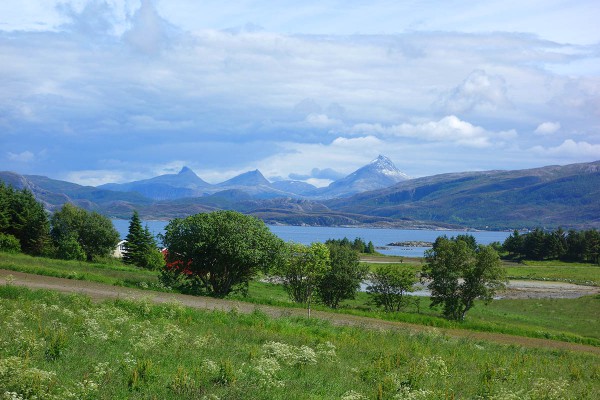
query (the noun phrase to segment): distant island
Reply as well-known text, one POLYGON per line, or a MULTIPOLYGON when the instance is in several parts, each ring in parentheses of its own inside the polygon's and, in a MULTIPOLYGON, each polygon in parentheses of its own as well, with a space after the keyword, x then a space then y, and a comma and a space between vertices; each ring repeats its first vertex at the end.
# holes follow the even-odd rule
POLYGON ((422 241, 404 241, 402 242, 394 242, 387 244, 387 246, 406 247, 433 247, 433 243, 432 242, 422 241))

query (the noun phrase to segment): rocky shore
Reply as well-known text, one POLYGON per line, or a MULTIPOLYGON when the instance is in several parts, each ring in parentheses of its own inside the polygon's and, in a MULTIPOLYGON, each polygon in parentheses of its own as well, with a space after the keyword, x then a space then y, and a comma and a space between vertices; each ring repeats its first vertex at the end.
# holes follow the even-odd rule
POLYGON ((432 242, 422 241, 404 241, 402 242, 395 242, 387 244, 387 246, 406 247, 433 247, 433 243, 432 242))

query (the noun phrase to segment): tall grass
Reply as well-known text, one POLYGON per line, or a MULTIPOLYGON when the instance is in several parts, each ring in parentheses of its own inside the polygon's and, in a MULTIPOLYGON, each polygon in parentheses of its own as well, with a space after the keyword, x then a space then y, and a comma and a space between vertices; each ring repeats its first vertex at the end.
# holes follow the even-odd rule
POLYGON ((592 354, 552 350, 530 349, 447 337, 435 332, 415 334, 407 331, 384 332, 344 327, 334 327, 323 321, 300 318, 270 318, 259 312, 247 315, 230 312, 206 312, 188 309, 177 304, 152 305, 147 301, 118 300, 96 304, 81 295, 66 295, 2 285, 0 289, 0 328, 4 334, 0 338, 0 397, 9 398, 67 399, 74 398, 247 399, 506 399, 596 399, 600 393, 600 357, 592 354))

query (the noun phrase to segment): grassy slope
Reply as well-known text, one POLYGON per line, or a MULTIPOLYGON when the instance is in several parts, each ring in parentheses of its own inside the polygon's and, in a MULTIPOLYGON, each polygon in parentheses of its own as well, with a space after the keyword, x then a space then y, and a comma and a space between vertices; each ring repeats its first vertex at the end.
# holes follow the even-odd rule
POLYGON ((450 338, 435 333, 383 332, 353 328, 334 327, 322 321, 299 318, 269 318, 259 313, 248 315, 233 313, 195 311, 175 304, 155 306, 148 303, 122 300, 95 304, 85 297, 0 285, 0 329, 8 334, 0 337, 0 392, 16 392, 24 397, 57 398, 266 399, 340 399, 344 396, 355 399, 421 398, 428 399, 457 398, 522 398, 537 399, 560 398, 595 399, 600 392, 600 358, 596 355, 554 350, 532 349, 450 338))
MULTIPOLYGON (((600 345, 600 320, 595 316, 600 315, 600 297, 587 297, 579 299, 528 300, 497 300, 488 305, 478 304, 468 315, 468 321, 460 324, 441 319, 439 310, 430 310, 428 298, 414 298, 419 304, 412 303, 401 313, 384 313, 368 304, 369 298, 366 293, 359 293, 356 299, 345 302, 339 312, 441 327, 472 329, 483 331, 508 333, 525 336, 548 338, 596 345, 600 345)), ((22 255, 0 253, 0 268, 53 276, 94 281, 113 285, 160 289, 155 273, 120 264, 94 264, 38 258, 22 255)), ((236 299, 261 304, 302 308, 303 306, 291 302, 281 286, 262 282, 250 282, 249 298, 230 296, 236 299)), ((551 265, 537 265, 538 272, 543 275, 555 270, 558 267, 551 265)), ((409 267, 416 271, 420 269, 418 262, 409 262, 394 265, 401 267, 409 267)), ((577 267, 585 271, 584 276, 589 277, 591 271, 598 271, 597 267, 581 265, 577 267)), ((567 280, 570 276, 566 268, 560 266, 561 276, 567 280)), ((315 309, 330 311, 327 307, 315 305, 315 309)))

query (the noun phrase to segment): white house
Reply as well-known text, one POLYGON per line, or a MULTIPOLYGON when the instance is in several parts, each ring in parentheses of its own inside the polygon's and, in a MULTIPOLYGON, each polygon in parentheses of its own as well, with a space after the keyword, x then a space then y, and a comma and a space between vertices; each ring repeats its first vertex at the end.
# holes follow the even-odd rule
POLYGON ((125 243, 128 241, 124 240, 121 240, 117 245, 114 251, 113 252, 113 257, 118 258, 122 258, 124 254, 125 250, 125 243))

